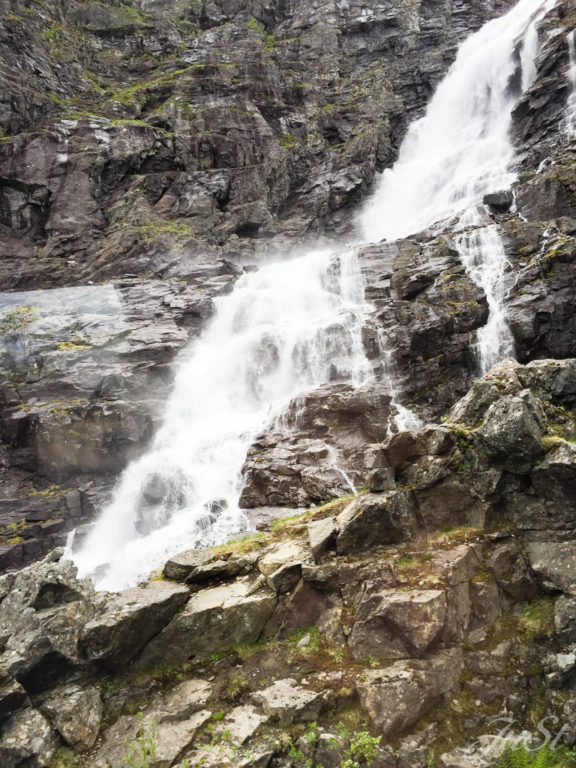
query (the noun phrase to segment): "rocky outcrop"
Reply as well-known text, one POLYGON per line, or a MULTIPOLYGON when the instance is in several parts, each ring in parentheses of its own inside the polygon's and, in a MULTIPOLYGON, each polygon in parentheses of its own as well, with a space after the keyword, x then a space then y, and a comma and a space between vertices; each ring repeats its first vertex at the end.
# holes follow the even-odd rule
POLYGON ((119 594, 95 593, 58 554, 0 580, 2 635, 0 662, 0 756, 8 766, 48 766, 59 748, 83 752, 86 767, 109 768, 144 749, 153 766, 249 764, 304 766, 312 754, 334 766, 361 739, 385 766, 458 765, 459 753, 476 734, 489 735, 494 715, 511 716, 520 726, 534 719, 545 701, 547 714, 567 717, 575 703, 570 681, 576 667, 573 631, 575 577, 572 486, 576 361, 544 360, 524 366, 509 360, 498 365, 456 404, 443 424, 397 435, 368 449, 366 471, 373 474, 375 464, 388 468, 395 487, 325 504, 275 525, 273 532, 208 551, 183 553, 166 563, 165 577, 119 594))
POLYGON ((0 57, 8 74, 0 117, 2 275, 0 283, 9 288, 59 285, 165 269, 172 261, 208 253, 217 256, 252 254, 265 237, 267 248, 277 248, 313 230, 341 230, 347 219, 342 210, 359 199, 371 183, 376 169, 389 165, 410 117, 419 113, 453 57, 459 40, 497 11, 488 0, 449 4, 436 0, 425 5, 353 2, 345 7, 332 2, 284 4, 270 0, 238 7, 224 2, 171 4, 161 0, 120 3, 115 0, 54 6, 3 0, 0 57))

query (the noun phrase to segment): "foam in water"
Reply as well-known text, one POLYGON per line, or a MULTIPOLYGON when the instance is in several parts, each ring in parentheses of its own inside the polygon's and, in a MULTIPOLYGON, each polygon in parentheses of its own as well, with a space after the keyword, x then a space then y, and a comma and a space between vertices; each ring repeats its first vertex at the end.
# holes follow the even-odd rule
POLYGON ((424 117, 410 126, 395 165, 384 173, 378 188, 359 218, 366 240, 396 239, 408 236, 455 215, 478 203, 487 192, 508 188, 516 176, 509 168, 514 152, 509 133, 512 110, 522 90, 530 85, 536 74, 534 59, 537 53, 536 23, 554 4, 555 0, 521 0, 508 14, 490 22, 464 42, 460 48, 456 60, 434 95, 424 117), (514 80, 518 70, 518 50, 522 67, 522 83, 516 86, 514 80))
MULTIPOLYGON (((110 504, 79 551, 73 555, 83 574, 96 573, 99 588, 118 589, 135 583, 172 554, 185 548, 219 542, 242 527, 242 514, 237 505, 241 483, 241 468, 253 436, 279 415, 292 398, 329 381, 334 369, 346 373, 348 380, 359 385, 370 373, 361 342, 361 330, 366 313, 360 271, 353 250, 340 257, 339 279, 335 282, 329 254, 319 253, 262 268, 259 272, 242 277, 232 295, 218 300, 216 316, 203 338, 194 343, 182 362, 162 425, 149 452, 127 468, 110 504)), ((478 338, 483 367, 508 352, 511 337, 506 328, 501 292, 505 257, 497 229, 492 224, 480 228, 472 215, 485 193, 510 186, 515 177, 508 167, 514 153, 509 136, 511 111, 522 89, 532 84, 538 43, 535 24, 555 1, 521 0, 506 16, 491 22, 461 45, 457 60, 435 94, 423 119, 411 125, 395 166, 384 173, 381 184, 359 219, 368 240, 401 238, 447 218, 460 217, 458 247, 472 278, 484 288, 490 308, 490 320, 478 338), (522 63, 521 82, 515 78, 522 63)), ((397 400, 390 354, 382 337, 382 355, 392 397, 397 400)), ((414 426, 412 413, 400 408, 400 424, 414 426)))
POLYGON ((437 90, 423 118, 412 125, 400 150, 398 162, 384 173, 379 187, 361 215, 360 222, 367 240, 402 238, 456 216, 455 229, 476 228, 457 237, 455 244, 472 280, 485 291, 490 312, 488 323, 478 333, 479 368, 483 374, 497 361, 514 353, 513 338, 506 321, 503 281, 506 263, 503 243, 496 225, 481 226, 483 214, 478 207, 486 193, 509 188, 517 176, 509 167, 515 152, 510 137, 512 110, 521 94, 532 84, 536 76, 535 60, 538 53, 537 23, 556 1, 522 0, 508 14, 487 24, 461 46, 456 61, 437 90))
POLYGON ((358 386, 372 373, 362 347, 361 330, 367 309, 355 250, 338 256, 339 269, 327 251, 267 266, 240 279, 232 295, 217 300, 217 315, 203 337, 195 343, 181 363, 161 427, 150 450, 126 470, 109 505, 74 559, 82 574, 95 574, 98 587, 115 590, 137 582, 172 554, 184 548, 219 543, 242 528, 243 516, 237 503, 241 488, 241 469, 249 447, 257 433, 297 395, 329 381, 335 370, 358 386))

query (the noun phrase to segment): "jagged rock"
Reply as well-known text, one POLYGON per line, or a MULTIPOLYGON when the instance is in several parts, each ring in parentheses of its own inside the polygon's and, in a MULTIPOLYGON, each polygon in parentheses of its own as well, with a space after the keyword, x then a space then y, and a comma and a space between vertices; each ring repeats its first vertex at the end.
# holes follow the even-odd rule
POLYGON ((336 536, 338 532, 335 518, 324 518, 324 519, 313 521, 307 524, 307 529, 309 541, 313 556, 316 561, 320 560, 323 555, 335 545, 336 536))
POLYGON ((39 704, 40 710, 68 744, 77 751, 82 752, 89 750, 94 744, 98 736, 103 714, 103 708, 99 689, 96 685, 82 688, 75 684, 71 684, 57 688, 39 704))
POLYGON ((332 733, 321 733, 318 738, 314 753, 314 759, 316 764, 328 768, 339 768, 341 764, 344 750, 336 735, 332 733))
POLYGON ((457 683, 463 666, 462 652, 458 649, 444 651, 425 661, 399 661, 385 669, 368 671, 362 680, 357 681, 357 688, 362 706, 366 710, 375 726, 386 735, 401 733, 412 725, 429 710, 440 697, 450 692, 457 683))
POLYGON ((88 659, 109 667, 121 667, 129 661, 145 646, 147 642, 162 630, 178 610, 185 604, 189 597, 189 591, 185 587, 162 582, 148 582, 144 588, 137 587, 109 597, 104 604, 103 608, 95 618, 86 624, 82 632, 81 645, 88 659))
POLYGON ((555 617, 554 617, 556 633, 563 644, 568 645, 576 643, 576 598, 572 597, 561 596, 556 600, 555 609, 555 617))
POLYGON ((95 612, 95 597, 92 585, 87 581, 76 579, 76 567, 70 561, 57 561, 61 553, 55 552, 40 563, 22 570, 10 580, 11 589, 0 604, 0 624, 3 636, 3 650, 1 661, 2 667, 31 693, 45 690, 72 673, 82 660, 78 645, 79 637, 85 623, 93 617, 95 612))
POLYGON ((573 543, 539 542, 527 544, 527 551, 532 569, 546 589, 561 591, 569 595, 576 595, 576 548, 573 543))
POLYGON ((370 491, 374 493, 382 492, 395 489, 395 474, 393 469, 389 467, 385 467, 372 470, 369 474, 368 482, 370 491))
POLYGON ((466 654, 466 664, 472 673, 481 677, 499 676, 504 674, 511 655, 512 645, 512 641, 503 641, 490 651, 480 651, 470 652, 466 654))
POLYGON ((176 719, 168 716, 158 722, 145 714, 141 721, 135 716, 123 716, 108 730, 103 744, 94 755, 90 757, 87 764, 88 768, 115 768, 123 763, 124 758, 130 758, 130 744, 137 748, 137 741, 141 726, 153 734, 156 746, 156 757, 150 761, 150 768, 169 768, 180 754, 191 745, 197 732, 211 717, 211 712, 203 710, 191 715, 185 719, 176 719))
POLYGON ((441 581, 450 586, 456 586, 466 582, 471 581, 483 564, 482 555, 482 546, 461 544, 446 550, 442 550, 434 553, 430 561, 426 565, 426 572, 437 577, 441 581))
POLYGON ((294 723, 316 721, 320 712, 323 702, 321 694, 299 686, 294 679, 278 680, 268 688, 253 694, 253 699, 262 706, 267 715, 278 720, 281 725, 285 726, 294 723))
POLYGON ((492 581, 470 582, 471 618, 471 628, 475 628, 488 626, 497 618, 502 614, 502 608, 497 585, 492 581))
POLYGON ((536 461, 543 455, 542 440, 546 432, 542 409, 534 395, 527 389, 515 396, 504 396, 488 408, 482 425, 476 433, 481 446, 490 461, 497 462, 506 470, 520 474, 529 473, 536 461))
POLYGON ((469 526, 481 528, 485 525, 487 506, 469 484, 450 474, 442 482, 420 491, 414 493, 418 511, 418 516, 427 531, 434 531, 454 526, 469 526))
POLYGON ((267 591, 251 593, 251 582, 241 579, 231 584, 200 590, 193 595, 185 606, 146 647, 137 662, 140 669, 164 663, 175 665, 183 663, 193 658, 206 658, 213 653, 229 649, 236 643, 249 643, 258 640, 276 607, 277 599, 274 593, 267 591))
POLYGON ((421 656, 441 634, 446 620, 447 612, 446 592, 440 590, 420 590, 407 592, 391 591, 370 594, 360 605, 357 614, 357 620, 354 625, 349 640, 349 646, 355 658, 359 661, 371 656, 380 660, 421 656))
POLYGON ((0 724, 9 716, 20 708, 24 704, 27 695, 25 689, 12 677, 0 669, 0 724))
POLYGON ((536 493, 545 499, 560 502, 572 509, 576 492, 576 446, 568 442, 561 442, 550 450, 538 465, 534 467, 531 476, 533 486, 536 493))
POLYGON ((512 190, 505 190, 486 194, 483 199, 483 203, 491 208, 498 213, 505 213, 510 209, 514 201, 514 196, 512 190))
POLYGON ((269 587, 276 593, 288 592, 297 584, 301 576, 302 565, 310 561, 312 552, 300 542, 293 540, 289 540, 274 547, 263 556, 258 562, 258 568, 265 577, 269 587))
POLYGON ((389 466, 395 470, 399 469, 409 460, 422 455, 423 451, 422 447, 415 435, 411 432, 404 431, 393 435, 384 450, 385 456, 389 466))
POLYGON ((171 557, 164 566, 163 573, 166 578, 169 579, 182 582, 199 567, 211 561, 212 557, 211 553, 203 550, 188 550, 171 557))
POLYGON ((230 579, 240 574, 245 574, 249 572, 254 562, 255 558, 235 557, 231 557, 225 560, 216 560, 199 566, 189 573, 185 580, 186 584, 198 584, 223 579, 230 579))
POLYGON ((263 724, 267 722, 268 717, 260 712, 253 705, 247 704, 242 706, 236 707, 229 712, 222 722, 222 729, 229 732, 229 738, 232 743, 239 746, 243 744, 253 736, 263 724))
POLYGON ((3 768, 21 768, 21 766, 30 766, 30 768, 48 768, 52 761, 60 744, 59 740, 47 721, 39 711, 32 708, 28 708, 15 713, 5 725, 0 738, 0 753, 3 768))
POLYGON ((339 530, 337 541, 337 552, 341 555, 356 551, 362 551, 383 544, 397 543, 409 538, 414 526, 414 505, 411 495, 406 492, 399 491, 380 496, 373 494, 358 497, 338 516, 337 523, 339 530))

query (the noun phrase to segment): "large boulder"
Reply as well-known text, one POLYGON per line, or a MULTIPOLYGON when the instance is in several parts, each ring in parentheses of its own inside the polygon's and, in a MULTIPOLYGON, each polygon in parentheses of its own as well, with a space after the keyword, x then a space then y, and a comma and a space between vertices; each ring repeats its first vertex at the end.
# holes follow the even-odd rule
POLYGON ((253 694, 254 701, 262 706, 267 715, 278 720, 281 725, 285 726, 300 722, 316 721, 320 712, 323 701, 321 694, 315 691, 302 687, 293 679, 285 679, 277 681, 269 687, 253 694))
POLYGON ((356 684, 362 707, 366 710, 374 725, 386 736, 401 733, 419 720, 443 696, 451 692, 457 685, 463 666, 463 657, 460 648, 444 651, 424 661, 399 661, 387 668, 368 671, 356 684))
POLYGON ((7 673, 21 683, 28 692, 39 692, 45 690, 73 673, 74 669, 82 665, 83 659, 79 645, 79 639, 84 626, 94 615, 96 610, 96 599, 92 585, 87 581, 77 579, 75 566, 71 562, 59 560, 61 552, 55 552, 40 563, 24 569, 17 574, 8 576, 10 588, 0 605, 0 632, 3 637, 0 664, 7 673))
POLYGON ((94 744, 98 736, 103 714, 103 708, 99 687, 90 685, 83 688, 76 684, 69 684, 58 688, 51 692, 39 705, 41 711, 66 742, 74 749, 80 752, 89 750, 94 744))
POLYGON ((166 582, 156 582, 152 581, 141 587, 126 590, 118 594, 111 594, 104 602, 102 608, 96 617, 87 623, 83 630, 81 640, 82 649, 89 660, 111 668, 122 667, 142 649, 150 639, 157 635, 189 598, 190 594, 186 587, 166 582))
POLYGON ((349 640, 349 646, 355 658, 360 661, 373 656, 380 660, 421 656, 439 637, 444 627, 447 614, 447 603, 445 590, 424 590, 406 591, 388 590, 380 593, 369 594, 360 605, 357 614, 357 620, 353 627, 349 640))
POLYGON ((56 753, 60 743, 59 739, 44 716, 37 710, 33 708, 27 708, 16 712, 5 725, 0 736, 0 756, 2 768, 21 768, 25 766, 32 768, 48 768, 56 753))
POLYGON ((571 542, 534 542, 528 544, 527 548, 530 564, 538 579, 545 588, 554 591, 561 591, 568 595, 576 595, 576 545, 571 542))
POLYGON ((530 390, 524 390, 517 395, 503 396, 488 408, 481 426, 476 433, 479 445, 490 462, 497 464, 507 471, 522 474, 528 474, 539 458, 543 455, 542 440, 546 432, 546 426, 542 406, 530 390))
POLYGON ((213 654, 230 648, 236 643, 250 643, 259 639, 277 605, 276 595, 268 590, 252 592, 252 582, 244 578, 229 584, 201 590, 195 593, 181 611, 177 613, 162 631, 147 645, 137 663, 139 669, 163 663, 174 665, 181 664, 193 658, 206 658, 213 654))
POLYGON ((370 549, 379 545, 399 543, 410 538, 415 527, 414 502, 411 493, 404 491, 395 491, 385 494, 368 494, 357 498, 349 504, 337 518, 339 531, 337 539, 337 550, 339 555, 370 549))

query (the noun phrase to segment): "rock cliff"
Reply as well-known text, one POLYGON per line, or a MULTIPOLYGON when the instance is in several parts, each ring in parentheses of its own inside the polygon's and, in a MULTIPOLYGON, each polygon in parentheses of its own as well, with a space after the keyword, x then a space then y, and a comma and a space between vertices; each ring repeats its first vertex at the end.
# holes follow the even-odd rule
MULTIPOLYGON (((432 91, 452 61, 460 40, 510 4, 477 0, 472 3, 283 3, 43 2, 28 0, 23 3, 1 2, 0 60, 5 77, 0 113, 0 196, 1 288, 25 292, 6 295, 0 329, 3 340, 0 430, 0 568, 19 567, 64 541, 65 532, 90 520, 109 492, 120 470, 148 445, 172 380, 171 364, 178 350, 201 330, 213 312, 213 298, 230 292, 237 277, 269 253, 280 254, 312 238, 352 236, 349 211, 368 190, 377 170, 391 164, 409 120, 422 113, 432 91), (39 288, 81 286, 76 293, 39 293, 39 288), (68 313, 54 313, 54 306, 68 306, 68 313)), ((456 310, 443 304, 443 330, 454 330, 455 370, 427 398, 428 412, 442 413, 473 377, 462 361, 473 328, 480 324, 485 310, 456 310)), ((301 505, 343 493, 342 476, 325 472, 274 496, 246 490, 246 505, 301 505)), ((378 400, 383 424, 387 418, 386 396, 376 392, 348 403, 336 392, 342 404, 341 421, 367 422, 361 414, 378 400)), ((379 252, 376 261, 368 254, 367 277, 374 300, 384 299, 390 253, 379 252)), ((446 301, 483 301, 477 290, 457 283, 446 301)), ((354 477, 361 471, 361 450, 346 458, 354 477)), ((423 373, 427 378, 437 361, 431 348, 423 373)), ((367 432, 360 426, 361 439, 379 439, 383 433, 367 432)), ((374 346, 374 328, 366 328, 366 344, 374 346)), ((315 438, 304 424, 301 438, 308 443, 315 438)))
POLYGON ((199 335, 241 276, 310 243, 358 242, 353 215, 381 170, 392 165, 409 122, 421 114, 465 37, 515 2, 235 0, 100 0, 0 0, 0 247, 0 374, 0 763, 3 768, 114 768, 126 764, 148 768, 289 767, 478 768, 494 763, 492 717, 506 717, 516 733, 554 716, 568 746, 576 744, 575 650, 576 316, 574 307, 576 214, 575 140, 565 121, 571 94, 569 40, 576 27, 574 1, 558 1, 537 28, 540 45, 535 82, 519 100, 513 115, 517 182, 486 196, 482 221, 463 234, 494 225, 505 247, 504 303, 518 361, 506 360, 480 379, 474 339, 489 315, 488 297, 463 265, 453 220, 402 240, 363 244, 357 250, 371 309, 361 336, 374 376, 357 389, 335 371, 332 382, 291 402, 282 422, 259 435, 246 455, 241 502, 265 530, 214 549, 181 552, 138 587, 118 593, 98 593, 57 550, 73 527, 82 536, 128 462, 142 454, 156 431, 182 349, 199 335), (393 418, 408 407, 421 426, 395 432, 393 418), (297 513, 268 525, 280 507, 297 513), (347 497, 350 481, 363 491, 347 497))

